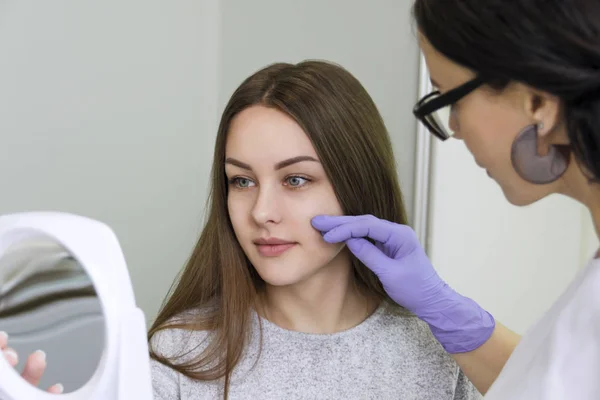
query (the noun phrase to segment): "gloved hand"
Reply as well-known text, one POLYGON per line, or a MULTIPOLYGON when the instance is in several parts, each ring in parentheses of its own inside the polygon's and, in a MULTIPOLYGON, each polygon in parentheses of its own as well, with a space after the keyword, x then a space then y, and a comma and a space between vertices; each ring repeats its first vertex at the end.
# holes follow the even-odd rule
POLYGON ((313 227, 322 232, 324 240, 330 243, 345 242, 350 251, 362 262, 377 275, 390 298, 413 313, 428 324, 435 337, 450 354, 473 351, 487 341, 495 327, 495 319, 472 300, 457 293, 444 282, 435 271, 412 229, 407 226, 380 219, 370 215, 356 216, 315 216, 312 220, 313 227), (377 244, 374 245, 364 238, 371 238, 377 244))

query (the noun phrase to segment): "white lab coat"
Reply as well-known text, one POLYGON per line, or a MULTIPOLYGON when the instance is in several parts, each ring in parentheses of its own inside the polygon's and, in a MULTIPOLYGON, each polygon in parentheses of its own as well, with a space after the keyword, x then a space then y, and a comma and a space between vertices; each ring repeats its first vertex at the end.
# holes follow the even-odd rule
POLYGON ((499 376, 486 395, 484 400, 583 400, 600 399, 600 260, 594 259, 582 270, 563 294, 550 309, 523 337, 499 376))

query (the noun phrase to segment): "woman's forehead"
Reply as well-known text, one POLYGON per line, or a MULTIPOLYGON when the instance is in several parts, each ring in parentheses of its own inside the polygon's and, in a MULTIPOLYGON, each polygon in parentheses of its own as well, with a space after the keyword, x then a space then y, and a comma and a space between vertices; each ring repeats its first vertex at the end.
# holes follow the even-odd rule
POLYGON ((226 157, 244 158, 258 160, 262 159, 281 160, 299 156, 310 156, 317 158, 316 152, 309 138, 295 120, 286 114, 276 109, 259 106, 255 106, 242 111, 233 120, 228 133, 226 145, 226 157))

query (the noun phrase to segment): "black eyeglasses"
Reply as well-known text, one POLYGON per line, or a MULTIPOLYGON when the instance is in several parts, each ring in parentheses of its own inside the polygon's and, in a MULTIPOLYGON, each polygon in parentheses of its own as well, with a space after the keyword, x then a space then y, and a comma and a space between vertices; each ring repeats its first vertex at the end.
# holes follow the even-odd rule
POLYGON ((485 80, 481 77, 477 77, 443 94, 438 91, 433 92, 420 99, 414 107, 413 112, 420 122, 424 124, 429 131, 441 140, 445 140, 451 137, 455 133, 449 128, 449 123, 452 105, 483 84, 485 80))

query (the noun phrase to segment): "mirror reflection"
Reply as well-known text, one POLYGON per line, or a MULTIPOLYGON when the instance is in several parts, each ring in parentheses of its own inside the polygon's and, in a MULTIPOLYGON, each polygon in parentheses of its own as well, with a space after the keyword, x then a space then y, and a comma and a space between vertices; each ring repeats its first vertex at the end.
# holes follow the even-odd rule
POLYGON ((8 347, 18 354, 17 370, 29 382, 44 390, 51 388, 57 394, 57 386, 65 393, 73 392, 85 385, 93 375, 101 359, 104 346, 105 324, 100 302, 91 279, 76 259, 61 244, 46 238, 23 241, 9 247, 0 257, 0 330, 8 334, 8 347), (39 383, 34 375, 40 376, 38 369, 40 365, 46 365, 39 383))

